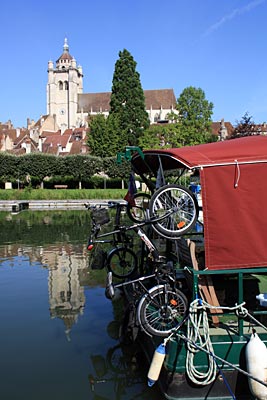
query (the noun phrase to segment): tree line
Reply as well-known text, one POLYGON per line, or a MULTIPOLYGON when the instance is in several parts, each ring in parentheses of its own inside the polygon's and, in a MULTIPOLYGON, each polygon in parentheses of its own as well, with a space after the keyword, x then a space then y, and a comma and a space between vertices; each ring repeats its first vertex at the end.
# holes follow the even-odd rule
POLYGON ((27 186, 53 188, 55 184, 67 184, 69 188, 90 187, 103 187, 103 180, 108 178, 114 181, 115 187, 120 187, 122 179, 127 182, 130 172, 130 163, 125 161, 118 165, 116 157, 105 157, 105 158, 88 155, 73 155, 61 157, 39 153, 28 154, 17 156, 6 153, 0 153, 0 187, 5 188, 5 182, 11 182, 14 188, 27 186))

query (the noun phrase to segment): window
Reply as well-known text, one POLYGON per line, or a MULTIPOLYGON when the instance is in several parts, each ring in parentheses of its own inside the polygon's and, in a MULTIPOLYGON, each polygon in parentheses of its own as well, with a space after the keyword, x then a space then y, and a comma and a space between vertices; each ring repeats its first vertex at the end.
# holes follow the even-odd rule
POLYGON ((159 119, 159 115, 157 112, 154 117, 154 122, 157 122, 159 119))
POLYGON ((63 82, 61 81, 59 81, 58 85, 59 83, 59 90, 63 90, 63 82))
POLYGON ((68 88, 68 82, 66 81, 64 82, 65 88, 65 90, 68 90, 69 86, 68 88))

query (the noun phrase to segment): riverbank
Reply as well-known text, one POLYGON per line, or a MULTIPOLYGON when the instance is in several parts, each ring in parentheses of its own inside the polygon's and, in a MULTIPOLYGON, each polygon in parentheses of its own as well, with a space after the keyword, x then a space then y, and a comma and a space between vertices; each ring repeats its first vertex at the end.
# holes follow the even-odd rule
POLYGON ((7 190, 0 189, 0 201, 22 201, 49 200, 64 200, 87 201, 87 199, 119 199, 124 197, 128 189, 112 189, 106 188, 108 189, 25 189, 17 190, 13 189, 7 190))
POLYGON ((112 200, 114 201, 118 201, 118 199, 115 200, 111 199, 84 199, 80 200, 32 200, 28 201, 22 200, 23 201, 9 200, 0 200, 0 211, 15 212, 19 212, 25 210, 85 210, 85 204, 89 204, 93 205, 99 203, 107 203, 112 200))

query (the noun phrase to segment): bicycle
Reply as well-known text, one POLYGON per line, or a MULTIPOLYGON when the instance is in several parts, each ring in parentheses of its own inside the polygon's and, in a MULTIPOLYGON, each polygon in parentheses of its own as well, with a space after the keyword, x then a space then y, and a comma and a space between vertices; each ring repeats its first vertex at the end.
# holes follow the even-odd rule
MULTIPOLYGON (((128 298, 128 303, 130 306, 130 320, 128 322, 133 330, 137 323, 148 336, 155 336, 166 337, 184 321, 188 307, 188 300, 184 293, 178 288, 179 284, 175 272, 173 263, 169 261, 165 264, 158 265, 153 274, 139 277, 139 278, 121 283, 114 284, 112 278, 112 273, 108 272, 106 286, 106 294, 108 298, 113 299, 115 295, 116 290, 123 288, 128 298), (151 287, 151 282, 156 281, 156 284, 151 287)), ((135 340, 136 335, 131 339, 135 340)))
POLYGON ((161 187, 154 192, 149 203, 149 214, 151 218, 159 218, 159 220, 153 224, 153 227, 156 232, 166 238, 173 239, 180 237, 192 229, 198 220, 199 208, 197 200, 194 194, 190 190, 183 186, 176 184, 169 184, 161 187), (169 209, 174 211, 168 216, 162 219, 158 217, 166 214, 169 209))
MULTIPOLYGON (((147 248, 148 253, 149 269, 152 273, 120 283, 114 284, 112 271, 108 271, 106 285, 106 297, 112 299, 116 297, 116 290, 122 290, 127 299, 129 318, 127 325, 131 327, 131 331, 133 341, 135 340, 137 333, 135 329, 137 323, 148 335, 163 336, 168 336, 173 329, 184 319, 188 304, 187 298, 181 290, 182 284, 181 280, 186 278, 181 274, 179 275, 175 269, 173 260, 168 259, 164 256, 160 255, 155 245, 140 227, 147 223, 151 223, 151 220, 125 228, 128 229, 135 229, 147 248)), ((124 320, 124 327, 126 330, 126 324, 124 320)))
MULTIPOLYGON (((128 388, 130 389, 134 386, 143 382, 143 380, 140 374, 140 365, 143 359, 139 349, 135 346, 130 347, 121 343, 107 350, 106 356, 98 354, 91 356, 91 362, 95 373, 88 376, 90 387, 92 392, 95 392, 96 396, 100 399, 100 394, 104 395, 100 387, 101 386, 107 383, 110 391, 111 387, 115 394, 117 399, 125 398, 125 394, 128 388), (110 383, 113 383, 113 389, 110 383)), ((105 389, 104 394, 110 395, 109 391, 105 389)), ((110 396, 106 397, 101 397, 101 399, 110 399, 110 396)), ((130 390, 130 396, 134 393, 130 390)), ((140 397, 143 397, 141 392, 140 397)))
MULTIPOLYGON (((121 209, 126 204, 118 202, 109 202, 108 207, 116 207, 116 211, 115 230, 99 235, 101 224, 97 223, 96 218, 93 214, 92 219, 93 225, 87 248, 91 251, 94 243, 113 243, 114 247, 107 256, 105 263, 109 271, 113 272, 114 276, 118 278, 123 278, 131 276, 138 269, 138 262, 136 254, 129 247, 129 237, 127 237, 126 232, 134 229, 146 245, 151 246, 151 242, 141 227, 151 224, 157 233, 166 238, 174 239, 179 237, 190 229, 196 222, 198 215, 198 205, 195 196, 187 189, 179 185, 165 185, 156 191, 153 195, 149 203, 149 216, 144 220, 131 226, 122 226, 119 224, 120 220, 121 209), (108 241, 102 238, 112 234, 113 239, 108 241), (120 243, 120 247, 116 246, 120 243)), ((157 252, 155 246, 152 251, 157 252)), ((101 209, 101 203, 99 206, 99 212, 101 209)), ((92 208, 90 205, 86 208, 92 208)))
POLYGON ((147 219, 148 218, 149 208, 149 202, 152 196, 148 193, 140 192, 134 194, 134 205, 128 203, 126 208, 127 214, 132 221, 135 222, 141 222, 147 219))
POLYGON ((149 216, 153 218, 158 218, 165 215, 166 216, 153 224, 153 229, 162 236, 168 239, 175 239, 190 231, 197 222, 199 213, 199 206, 196 198, 192 191, 181 185, 175 184, 169 184, 161 187, 154 192, 151 197, 148 193, 138 193, 134 195, 135 205, 127 204, 127 213, 130 219, 136 222, 141 222, 146 220, 149 216), (172 209, 172 212, 167 215, 165 214, 172 209))
MULTIPOLYGON (((131 276, 138 270, 138 259, 135 252, 128 246, 132 246, 132 242, 127 234, 131 230, 135 231, 142 241, 148 251, 148 254, 146 258, 146 263, 149 264, 150 259, 153 259, 155 263, 159 261, 159 254, 157 249, 142 227, 155 224, 168 217, 174 212, 172 209, 158 217, 150 218, 130 226, 123 225, 119 225, 119 217, 121 212, 121 208, 125 206, 125 203, 115 202, 108 202, 108 203, 95 206, 86 205, 87 209, 91 209, 92 213, 92 227, 88 242, 87 249, 91 251, 95 248, 95 244, 102 244, 111 243, 115 247, 107 254, 104 250, 100 249, 100 254, 96 253, 98 258, 101 259, 102 267, 107 266, 108 271, 112 272, 115 277, 120 278, 126 278, 131 276), (98 223, 99 220, 106 222, 107 218, 101 216, 97 221, 95 209, 99 214, 102 206, 112 208, 116 207, 116 220, 115 229, 105 233, 99 234, 101 227, 101 223, 98 223), (112 239, 104 239, 108 236, 112 236, 112 239)), ((141 266, 143 271, 143 266, 141 266)))
POLYGON ((126 207, 126 203, 116 202, 110 202, 106 203, 101 203, 92 206, 85 203, 86 208, 91 211, 91 217, 92 225, 90 235, 88 239, 87 248, 91 253, 91 267, 94 269, 101 269, 105 267, 114 274, 117 278, 124 278, 130 276, 137 270, 138 264, 138 259, 133 249, 133 239, 130 235, 126 235, 126 231, 120 228, 121 216, 122 210, 126 207), (110 220, 107 208, 116 208, 115 221, 115 230, 106 233, 100 234, 101 226, 107 224, 110 220), (98 244, 108 244, 112 245, 112 249, 108 252, 99 247, 98 244), (110 239, 106 239, 107 235, 112 237, 110 239))

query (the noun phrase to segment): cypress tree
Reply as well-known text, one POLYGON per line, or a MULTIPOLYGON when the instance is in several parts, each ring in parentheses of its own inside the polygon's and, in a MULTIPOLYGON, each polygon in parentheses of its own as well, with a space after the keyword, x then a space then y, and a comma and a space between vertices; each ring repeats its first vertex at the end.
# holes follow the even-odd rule
POLYGON ((138 139, 142 136, 143 132, 149 125, 149 121, 145 106, 145 99, 143 90, 141 85, 139 73, 136 70, 136 62, 130 53, 125 49, 119 52, 119 58, 116 62, 115 67, 112 84, 112 89, 110 105, 110 115, 117 116, 119 120, 119 124, 120 132, 117 132, 123 143, 128 143, 128 145, 138 145, 138 139))

